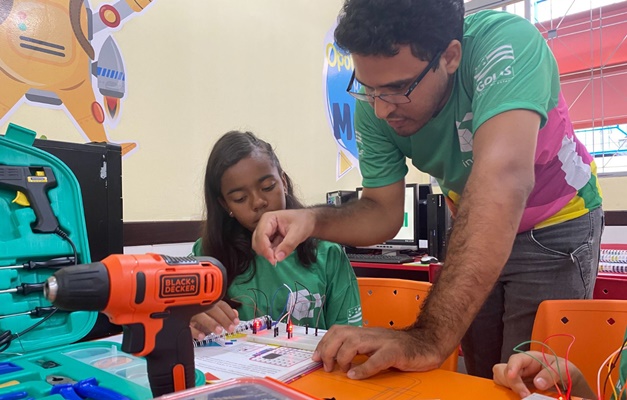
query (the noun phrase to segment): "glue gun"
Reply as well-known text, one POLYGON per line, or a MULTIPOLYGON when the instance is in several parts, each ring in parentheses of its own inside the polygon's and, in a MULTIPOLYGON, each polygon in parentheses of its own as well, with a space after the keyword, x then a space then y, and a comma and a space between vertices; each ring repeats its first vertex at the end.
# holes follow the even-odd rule
POLYGON ((192 387, 195 383, 194 350, 192 334, 189 326, 192 316, 207 310, 214 303, 224 296, 226 289, 226 271, 219 261, 210 257, 172 257, 155 254, 139 255, 111 255, 99 262, 65 267, 49 277, 44 286, 44 295, 54 306, 66 311, 101 311, 108 316, 111 322, 123 326, 122 351, 146 358, 149 383, 154 397, 192 387))
POLYGON ((35 212, 36 220, 31 226, 34 233, 52 233, 56 231, 59 226, 58 221, 51 208, 46 191, 57 186, 57 182, 51 168, 47 167, 12 166, 0 165, 0 187, 4 186, 17 191, 17 197, 12 201, 24 206, 31 206, 35 212))

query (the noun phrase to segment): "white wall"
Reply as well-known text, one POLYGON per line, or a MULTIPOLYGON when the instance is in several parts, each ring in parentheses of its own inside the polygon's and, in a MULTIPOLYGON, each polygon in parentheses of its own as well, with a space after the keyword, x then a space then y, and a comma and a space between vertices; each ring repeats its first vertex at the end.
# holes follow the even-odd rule
POLYGON ((614 243, 618 243, 627 244, 627 226, 606 226, 602 236, 602 243, 607 243, 609 244, 614 243))
POLYGON ((137 254, 154 253, 167 255, 174 256, 187 256, 191 254, 192 250, 193 242, 187 243, 163 244, 146 245, 138 246, 124 246, 124 254, 137 254))

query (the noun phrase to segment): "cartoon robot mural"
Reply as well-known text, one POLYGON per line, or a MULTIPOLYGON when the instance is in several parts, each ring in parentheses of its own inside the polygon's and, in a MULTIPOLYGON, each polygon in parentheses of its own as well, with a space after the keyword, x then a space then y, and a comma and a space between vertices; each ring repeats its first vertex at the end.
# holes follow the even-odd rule
POLYGON ((323 87, 325 98, 327 117, 338 148, 337 158, 336 179, 340 179, 353 168, 358 165, 358 153, 353 122, 355 106, 355 99, 346 92, 346 86, 350 80, 354 68, 349 54, 338 47, 334 41, 333 34, 336 24, 328 32, 324 40, 325 58, 323 72, 323 87))
MULTIPOLYGON (((63 108, 87 141, 110 142, 103 123, 114 127, 119 121, 121 100, 126 94, 126 78, 123 60, 115 41, 107 32, 120 28, 121 23, 134 14, 142 12, 152 0, 120 0, 112 4, 103 4, 96 13, 92 13, 87 0, 0 0, 0 123, 6 122, 12 113, 24 102, 43 107, 63 108), (97 57, 95 48, 99 48, 97 57)), ((136 148, 137 144, 132 142, 120 143, 124 156, 136 148)))

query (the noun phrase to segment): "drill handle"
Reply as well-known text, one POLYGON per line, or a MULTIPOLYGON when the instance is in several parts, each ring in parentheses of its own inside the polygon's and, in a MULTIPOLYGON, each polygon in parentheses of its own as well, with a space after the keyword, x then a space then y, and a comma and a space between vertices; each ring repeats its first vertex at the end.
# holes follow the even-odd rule
POLYGON ((181 315, 172 315, 164 319, 163 329, 156 335, 154 351, 146 355, 148 377, 153 396, 158 396, 194 387, 195 383, 194 349, 192 335, 189 326, 191 315, 187 318, 181 315))
POLYGON ((34 233, 54 233, 59 226, 58 221, 53 212, 47 194, 48 190, 57 186, 57 182, 51 167, 33 167, 39 174, 43 169, 43 174, 37 175, 31 173, 31 168, 22 166, 19 167, 2 165, 0 168, 0 186, 5 185, 15 190, 23 192, 27 197, 30 204, 36 216, 36 221, 31 227, 34 233))

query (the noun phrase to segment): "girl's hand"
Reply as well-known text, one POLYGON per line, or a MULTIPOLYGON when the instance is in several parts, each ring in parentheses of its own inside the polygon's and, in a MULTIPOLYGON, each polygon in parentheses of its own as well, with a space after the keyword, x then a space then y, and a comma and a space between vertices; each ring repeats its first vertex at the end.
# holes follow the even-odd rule
MULTIPOLYGON (((552 388, 556 379, 561 386, 559 379, 554 373, 544 368, 538 361, 528 355, 532 355, 541 361, 543 357, 541 352, 533 351, 528 352, 515 354, 510 357, 507 364, 496 364, 493 368, 493 379, 497 384, 511 388, 515 392, 522 398, 529 396, 531 393, 526 384, 532 382, 536 389, 543 391, 552 388)), ((566 377, 565 372, 565 360, 561 358, 556 359, 552 356, 547 356, 550 365, 557 371, 557 366, 559 363, 559 370, 563 376, 565 382, 566 377)))
MULTIPOLYGON (((560 388, 562 385, 562 379, 567 386, 566 361, 560 357, 556 358, 552 355, 547 355, 548 365, 555 371, 559 370, 561 378, 554 372, 543 367, 536 359, 543 360, 542 353, 537 351, 527 351, 529 352, 515 354, 510 357, 507 364, 503 363, 497 364, 493 367, 493 379, 498 384, 510 388, 522 398, 529 396, 531 393, 528 387, 532 385, 539 391, 545 391, 555 387, 556 382, 560 388), (532 358, 531 355, 537 359, 532 358)), ((583 376, 577 367, 573 363, 568 363, 569 371, 572 381, 572 395, 587 398, 596 398, 591 388, 587 384, 583 376)))
POLYGON ((229 333, 233 333, 239 323, 238 313, 237 310, 233 309, 224 301, 220 301, 215 304, 207 311, 193 316, 191 320, 190 325, 193 337, 199 340, 204 339, 207 334, 213 333, 219 335, 225 330, 229 333))

